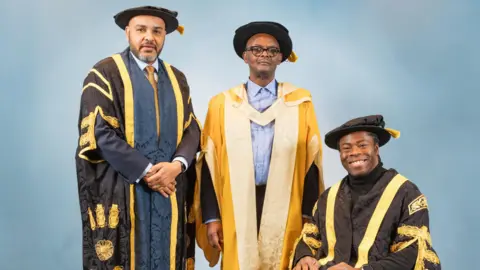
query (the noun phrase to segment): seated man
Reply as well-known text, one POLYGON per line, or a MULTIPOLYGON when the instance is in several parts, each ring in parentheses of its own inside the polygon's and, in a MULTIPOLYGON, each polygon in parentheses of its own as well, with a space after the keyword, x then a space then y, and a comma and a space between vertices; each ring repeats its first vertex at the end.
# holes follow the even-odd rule
POLYGON ((352 120, 326 134, 325 142, 328 147, 339 150, 342 164, 349 174, 342 180, 328 189, 322 194, 313 210, 313 223, 306 223, 291 256, 290 269, 325 269, 331 270, 372 269, 403 269, 441 269, 440 261, 432 246, 429 230, 429 218, 427 200, 416 185, 393 169, 385 169, 379 157, 379 148, 387 143, 391 137, 398 138, 399 132, 385 127, 385 123, 381 115, 357 118, 352 120))

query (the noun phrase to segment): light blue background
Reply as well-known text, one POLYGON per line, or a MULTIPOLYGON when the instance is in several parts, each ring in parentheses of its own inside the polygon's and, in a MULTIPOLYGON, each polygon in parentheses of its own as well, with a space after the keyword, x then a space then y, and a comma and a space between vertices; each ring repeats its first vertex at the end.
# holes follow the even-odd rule
MULTIPOLYGON (((297 63, 285 63, 278 68, 277 78, 309 89, 312 93, 322 134, 353 117, 381 113, 386 117, 387 126, 401 130, 402 136, 380 150, 386 166, 395 168, 415 182, 427 196, 430 208, 433 243, 446 269, 469 269, 475 266, 480 225, 477 170, 478 160, 479 108, 478 110, 480 65, 479 2, 437 0, 303 1, 151 1, 62 1, 58 0, 24 1, 5 0, 0 3, 1 33, 1 87, 0 102, 1 130, 0 247, 1 269, 81 269, 81 232, 74 159, 77 142, 77 118, 83 78, 95 62, 124 49, 127 43, 124 33, 114 24, 112 16, 122 9, 145 4, 161 5, 180 12, 179 19, 186 29, 183 37, 177 33, 169 34, 162 57, 185 72, 190 84, 196 113, 203 122, 210 97, 246 80, 248 75, 247 67, 233 52, 232 39, 235 28, 252 20, 276 20, 287 26, 290 30, 299 59, 297 63)), ((325 148, 325 172, 327 187, 345 175, 336 152, 325 148)), ((202 252, 197 252, 197 269, 207 269, 202 252)))

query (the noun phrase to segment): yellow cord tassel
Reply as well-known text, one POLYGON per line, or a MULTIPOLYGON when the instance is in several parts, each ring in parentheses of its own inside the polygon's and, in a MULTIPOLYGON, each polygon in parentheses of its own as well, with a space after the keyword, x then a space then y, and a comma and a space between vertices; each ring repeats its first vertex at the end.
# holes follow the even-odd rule
POLYGON ((183 35, 184 31, 184 26, 180 25, 179 25, 176 30, 182 35, 183 35))
POLYGON ((385 128, 386 131, 387 129, 387 132, 391 134, 394 139, 395 137, 395 139, 400 137, 400 131, 393 129, 389 128, 385 128))
POLYGON ((288 58, 287 58, 289 62, 296 62, 298 58, 298 57, 293 50, 288 58))

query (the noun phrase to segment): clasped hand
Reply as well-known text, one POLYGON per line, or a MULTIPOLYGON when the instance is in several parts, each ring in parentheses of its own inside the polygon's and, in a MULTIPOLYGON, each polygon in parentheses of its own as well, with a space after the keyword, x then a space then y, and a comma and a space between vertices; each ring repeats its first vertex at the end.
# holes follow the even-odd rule
POLYGON ((162 162, 155 165, 149 170, 144 178, 144 180, 151 189, 160 193, 165 197, 167 197, 172 194, 176 191, 176 178, 181 172, 181 165, 179 161, 172 162, 162 162))
MULTIPOLYGON (((301 258, 300 260, 296 265, 294 269, 295 270, 315 270, 319 269, 320 266, 315 258, 308 256, 301 258)), ((360 269, 354 268, 343 262, 336 265, 329 267, 328 270, 358 270, 360 269)))

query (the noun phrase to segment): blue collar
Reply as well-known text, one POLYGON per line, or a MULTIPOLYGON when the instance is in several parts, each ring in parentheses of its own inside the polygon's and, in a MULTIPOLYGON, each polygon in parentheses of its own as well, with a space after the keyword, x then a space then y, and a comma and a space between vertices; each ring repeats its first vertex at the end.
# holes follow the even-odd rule
POLYGON ((275 79, 272 80, 266 87, 262 87, 258 85, 249 79, 246 84, 247 94, 249 98, 253 98, 262 90, 260 89, 265 89, 271 93, 272 95, 276 96, 277 90, 277 83, 275 79))

